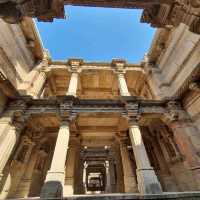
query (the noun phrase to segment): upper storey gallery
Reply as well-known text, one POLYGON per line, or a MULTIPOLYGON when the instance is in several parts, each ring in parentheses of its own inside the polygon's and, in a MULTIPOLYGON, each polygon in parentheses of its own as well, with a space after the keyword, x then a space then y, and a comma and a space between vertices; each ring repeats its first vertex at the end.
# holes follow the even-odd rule
POLYGON ((35 98, 46 98, 54 96, 72 95, 78 97, 82 99, 118 99, 122 96, 140 96, 144 98, 148 98, 152 99, 153 95, 148 84, 143 67, 140 65, 128 64, 123 60, 119 60, 115 59, 110 63, 87 63, 80 59, 71 59, 66 62, 54 62, 48 61, 45 67, 44 61, 40 63, 38 67, 32 73, 32 77, 29 76, 33 81, 30 88, 27 84, 26 89, 25 87, 26 94, 31 95, 35 98))

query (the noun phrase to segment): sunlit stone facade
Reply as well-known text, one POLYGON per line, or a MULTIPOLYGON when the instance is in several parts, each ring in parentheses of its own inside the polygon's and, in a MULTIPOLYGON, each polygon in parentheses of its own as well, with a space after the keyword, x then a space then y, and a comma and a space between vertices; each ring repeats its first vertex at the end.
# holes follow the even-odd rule
POLYGON ((189 31, 187 26, 182 24, 176 28, 158 29, 152 42, 151 48, 140 63, 132 64, 120 59, 114 59, 109 63, 90 63, 80 59, 70 59, 65 62, 52 60, 47 50, 43 49, 36 27, 31 19, 25 18, 19 25, 10 25, 0 21, 0 121, 0 199, 37 197, 46 198, 60 198, 75 195, 99 195, 104 198, 113 192, 112 199, 135 199, 144 197, 154 199, 185 199, 200 199, 200 125, 200 84, 199 80, 200 66, 200 36, 189 31))

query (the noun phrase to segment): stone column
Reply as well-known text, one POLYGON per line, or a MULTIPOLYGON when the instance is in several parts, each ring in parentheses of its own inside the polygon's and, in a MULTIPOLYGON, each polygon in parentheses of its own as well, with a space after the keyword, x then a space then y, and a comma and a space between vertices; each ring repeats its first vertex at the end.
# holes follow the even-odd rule
POLYGON ((120 91, 120 95, 123 96, 131 96, 128 90, 128 89, 124 75, 124 72, 117 72, 118 80, 119 87, 120 91))
POLYGON ((29 161, 32 150, 35 144, 27 135, 25 135, 19 139, 21 139, 21 140, 20 144, 15 154, 14 158, 11 163, 10 172, 9 172, 11 176, 12 182, 11 188, 10 188, 8 196, 9 198, 16 197, 16 192, 19 188, 19 184, 22 182, 21 180, 26 169, 29 161))
POLYGON ((84 194, 88 193, 87 192, 87 185, 86 181, 87 177, 85 176, 87 176, 86 169, 87 171, 87 166, 88 166, 86 162, 84 162, 83 173, 83 186, 84 194))
POLYGON ((43 67, 43 68, 40 69, 39 72, 38 76, 34 83, 33 84, 33 85, 28 92, 28 96, 29 95, 33 96, 33 98, 39 98, 44 88, 44 85, 46 81, 47 77, 47 69, 43 67))
POLYGON ((55 148, 51 165, 50 169, 47 173, 47 174, 44 186, 43 186, 41 194, 41 198, 52 198, 57 197, 61 198, 63 195, 63 190, 65 174, 65 165, 67 153, 69 138, 70 134, 69 127, 69 122, 65 120, 61 122, 60 128, 58 134, 55 148))
MULTIPOLYGON (((74 189, 75 171, 76 157, 77 152, 79 144, 79 143, 78 139, 74 136, 70 138, 68 153, 66 165, 65 178, 64 192, 64 196, 70 195, 74 194, 74 189)), ((80 168, 79 169, 80 171, 80 168)))
POLYGON ((147 194, 162 193, 162 189, 160 184, 155 173, 154 169, 151 167, 147 154, 143 141, 142 137, 141 132, 137 123, 135 122, 131 122, 129 128, 129 134, 131 141, 135 158, 137 167, 137 172, 138 188, 139 192, 143 194, 147 194))
POLYGON ((121 96, 131 96, 128 90, 127 84, 125 79, 124 75, 126 71, 125 66, 126 68, 126 61, 124 60, 117 59, 113 59, 112 61, 112 65, 114 66, 116 74, 117 74, 118 82, 120 93, 121 96))
POLYGON ((124 184, 124 191, 127 193, 134 193, 138 192, 137 183, 136 178, 133 172, 133 165, 132 167, 131 163, 127 147, 126 142, 126 140, 122 139, 120 141, 120 149, 122 162, 123 168, 124 184))
POLYGON ((78 75, 81 70, 81 68, 80 68, 83 62, 83 60, 79 59, 70 59, 68 63, 69 63, 70 67, 71 75, 70 81, 67 93, 65 94, 68 95, 77 96, 78 80, 78 75))
POLYGON ((74 96, 78 95, 75 93, 77 92, 78 80, 78 72, 72 72, 70 81, 67 93, 66 94, 66 95, 70 95, 74 96))
POLYGON ((28 197, 31 185, 32 177, 35 166, 38 156, 39 153, 36 151, 35 150, 32 154, 32 155, 29 161, 28 165, 22 178, 18 186, 15 196, 15 198, 26 198, 28 197))
POLYGON ((5 135, 2 142, 0 146, 0 182, 3 176, 3 171, 6 164, 12 153, 14 148, 18 141, 21 131, 23 127, 23 124, 19 122, 14 122, 13 124, 9 126, 9 127, 6 131, 5 135))
POLYGON ((109 163, 110 167, 109 166, 110 180, 110 186, 111 184, 110 188, 110 192, 115 193, 116 191, 116 178, 115 174, 116 176, 115 168, 115 164, 113 159, 109 159, 109 163))
POLYGON ((12 118, 12 113, 9 114, 0 118, 0 146, 3 141, 5 136, 5 135, 9 130, 11 126, 12 118))
POLYGON ((106 174, 106 191, 108 194, 111 190, 111 186, 110 175, 109 166, 110 168, 109 161, 107 161, 105 162, 106 174))

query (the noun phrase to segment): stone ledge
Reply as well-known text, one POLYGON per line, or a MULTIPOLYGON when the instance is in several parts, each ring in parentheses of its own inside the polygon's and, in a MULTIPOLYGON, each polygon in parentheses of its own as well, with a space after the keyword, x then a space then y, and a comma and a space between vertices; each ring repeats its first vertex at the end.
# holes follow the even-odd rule
MULTIPOLYGON (((120 193, 110 194, 89 195, 74 195, 68 196, 63 198, 63 200, 163 200, 200 200, 200 192, 170 192, 172 193, 155 194, 149 195, 131 194, 124 194, 120 193)), ((38 197, 34 197, 36 198, 22 198, 17 200, 37 200, 41 199, 38 197)), ((56 200, 56 198, 51 199, 54 200, 52 199, 56 200)), ((58 200, 61 198, 57 198, 58 200)), ((50 197, 49 200, 51 200, 50 197)))

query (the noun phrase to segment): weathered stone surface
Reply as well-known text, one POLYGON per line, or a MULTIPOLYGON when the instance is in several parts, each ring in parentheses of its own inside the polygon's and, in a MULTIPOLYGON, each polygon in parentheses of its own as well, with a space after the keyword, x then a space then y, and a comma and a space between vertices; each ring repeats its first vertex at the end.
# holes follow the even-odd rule
MULTIPOLYGON (((47 51, 43 50, 36 30, 31 19, 24 19, 20 25, 10 25, 0 20, 2 37, 0 52, 0 112, 0 199, 11 198, 38 199, 40 194, 42 199, 48 198, 81 199, 169 199, 175 200, 190 199, 200 199, 200 192, 193 192, 200 189, 200 157, 199 96, 199 36, 190 32, 186 26, 182 24, 177 28, 159 29, 154 38, 151 49, 140 64, 129 64, 125 60, 115 59, 109 63, 86 62, 81 59, 71 59, 65 62, 61 61, 52 61, 47 51), (126 142, 120 145, 121 138, 126 142), (63 126, 62 119, 68 124, 63 126), (75 194, 88 194, 83 196, 75 194)), ((169 12, 169 7, 174 1, 158 1, 154 0, 154 6, 149 6, 153 1, 125 1, 123 5, 118 1, 110 1, 107 5, 102 5, 103 1, 80 1, 65 1, 66 4, 107 6, 118 7, 127 7, 137 3, 145 7, 142 20, 161 26, 168 24, 178 25, 180 21, 175 20, 184 18, 187 8, 184 1, 178 1, 169 12), (154 14, 154 18, 149 19, 149 14, 154 14), (157 24, 162 17, 162 24, 157 24), (175 8, 177 12, 174 17, 175 8)), ((52 8, 59 8, 50 13, 50 17, 58 17, 61 10, 57 1, 51 1, 55 4, 49 9, 48 14, 52 8)), ((198 13, 199 5, 198 0, 189 2, 192 6, 189 14, 198 13)), ((23 10, 25 15, 30 1, 24 1, 23 10)), ((45 8, 46 4, 41 4, 38 12, 45 8)), ((187 24, 193 23, 191 18, 187 16, 187 24)), ((44 16, 38 15, 39 19, 48 19, 44 16)))

